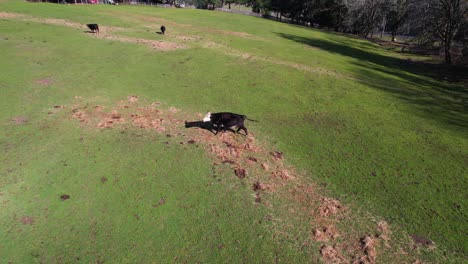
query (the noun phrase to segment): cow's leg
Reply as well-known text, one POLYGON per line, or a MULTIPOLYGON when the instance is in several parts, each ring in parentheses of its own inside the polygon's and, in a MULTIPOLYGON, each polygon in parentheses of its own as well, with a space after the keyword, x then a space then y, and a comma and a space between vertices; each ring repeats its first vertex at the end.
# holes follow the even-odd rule
POLYGON ((221 122, 219 122, 221 121, 217 122, 216 127, 216 131, 215 135, 217 135, 221 128, 221 122))
POLYGON ((237 132, 238 134, 240 130, 243 130, 244 131, 246 135, 248 135, 247 128, 244 126, 242 125, 238 127, 237 132))

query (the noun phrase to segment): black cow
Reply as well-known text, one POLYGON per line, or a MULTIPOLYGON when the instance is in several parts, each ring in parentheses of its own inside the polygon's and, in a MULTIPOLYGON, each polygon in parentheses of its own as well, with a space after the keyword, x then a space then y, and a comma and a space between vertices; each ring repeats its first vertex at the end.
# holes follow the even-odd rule
POLYGON ((164 35, 165 35, 165 31, 166 29, 164 25, 162 25, 160 29, 161 29, 161 33, 164 35))
POLYGON ((251 121, 258 122, 258 121, 250 119, 249 119, 244 115, 226 112, 214 113, 208 112, 203 119, 204 122, 211 122, 216 128, 216 134, 222 129, 226 130, 232 127, 237 127, 237 134, 240 130, 244 131, 247 136, 248 134, 247 128, 244 125, 244 120, 246 119, 251 121))
POLYGON ((94 33, 99 33, 99 28, 98 24, 87 24, 87 27, 94 33))

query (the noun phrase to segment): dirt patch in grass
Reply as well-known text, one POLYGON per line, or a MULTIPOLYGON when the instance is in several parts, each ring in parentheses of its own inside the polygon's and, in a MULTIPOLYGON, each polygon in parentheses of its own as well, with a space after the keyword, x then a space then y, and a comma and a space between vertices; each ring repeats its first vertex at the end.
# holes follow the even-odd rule
POLYGON ((378 235, 376 236, 384 241, 386 246, 389 247, 391 246, 387 243, 390 241, 391 235, 390 227, 386 221, 380 221, 377 226, 377 229, 378 235))
POLYGON ((11 119, 11 120, 14 124, 19 125, 23 125, 27 123, 28 121, 29 120, 25 117, 23 116, 18 116, 11 119))
POLYGON ((44 79, 40 79, 35 82, 38 84, 44 86, 48 86, 52 84, 53 83, 53 79, 51 78, 42 78, 44 79))
POLYGON ((201 45, 205 48, 215 49, 224 54, 227 55, 243 59, 244 60, 264 62, 273 64, 280 65, 298 70, 308 73, 312 73, 320 75, 336 76, 342 78, 353 79, 353 77, 345 75, 333 70, 329 70, 316 67, 312 67, 307 65, 296 63, 271 57, 267 57, 257 56, 253 54, 238 50, 229 46, 218 43, 211 41, 204 41, 201 45))
POLYGON ((319 208, 319 214, 321 217, 325 217, 332 216, 337 214, 342 210, 344 209, 340 202, 334 199, 325 197, 321 199, 321 204, 319 208))
POLYGON ((244 179, 246 176, 246 170, 242 168, 236 168, 234 171, 235 175, 240 179, 244 179))
POLYGON ((148 46, 154 49, 162 51, 169 51, 179 49, 183 49, 188 48, 188 47, 182 44, 166 41, 155 40, 139 38, 135 38, 115 35, 98 33, 100 34, 98 34, 93 35, 97 38, 112 40, 120 41, 123 42, 139 44, 143 44, 148 46))
POLYGON ((335 247, 323 245, 320 249, 320 254, 322 255, 322 259, 324 262, 325 263, 336 263, 346 263, 345 259, 338 251, 335 247))
POLYGON ((171 42, 167 41, 160 41, 148 39, 127 37, 113 34, 117 31, 124 31, 125 29, 120 27, 101 25, 100 23, 99 33, 94 34, 89 32, 87 26, 83 24, 63 19, 49 18, 41 18, 37 17, 29 16, 13 13, 0 12, 0 17, 4 18, 19 19, 24 21, 69 27, 79 29, 83 29, 84 32, 88 32, 90 36, 102 39, 114 40, 123 42, 139 44, 143 44, 148 46, 156 50, 163 51, 169 51, 171 50, 187 48, 185 45, 171 42))
POLYGON ((29 216, 23 216, 21 219, 21 223, 24 225, 33 225, 35 223, 35 219, 33 217, 29 216))
POLYGON ((209 28, 205 28, 201 31, 208 32, 218 34, 235 36, 248 39, 259 40, 264 40, 264 39, 254 35, 248 33, 242 32, 231 31, 225 30, 211 29, 209 28))
POLYGON ((80 121, 80 123, 86 123, 90 120, 89 119, 85 112, 80 110, 75 110, 77 111, 72 111, 73 113, 72 117, 80 121))
POLYGON ((18 18, 24 17, 24 15, 15 13, 4 12, 0 12, 0 17, 1 19, 18 18))
POLYGON ((133 96, 128 96, 127 98, 129 103, 134 103, 138 101, 138 96, 137 96, 131 95, 133 96))
POLYGON ((70 199, 70 195, 64 194, 60 196, 60 199, 63 201, 70 199))
POLYGON ((179 35, 175 37, 178 39, 184 41, 196 41, 200 39, 199 37, 193 36, 183 35, 179 35))
POLYGON ((330 226, 325 226, 318 228, 314 230, 314 240, 324 242, 331 240, 334 240, 339 235, 337 230, 335 226, 333 225, 328 225, 330 226))
POLYGON ((375 238, 371 236, 366 236, 361 239, 361 245, 364 252, 364 255, 359 258, 359 262, 357 263, 368 264, 375 264, 376 262, 377 255, 376 248, 376 243, 377 243, 375 238))
MULTIPOLYGON (((276 215, 277 207, 273 206, 275 199, 280 199, 283 203, 288 204, 287 214, 279 213, 275 217, 279 217, 309 219, 309 226, 301 227, 308 240, 303 242, 311 247, 316 246, 313 250, 316 254, 321 256, 325 263, 349 263, 351 259, 357 263, 375 263, 377 259, 377 250, 385 245, 386 250, 391 250, 396 247, 390 247, 390 229, 386 221, 380 221, 375 228, 375 235, 363 235, 353 230, 341 229, 338 223, 349 216, 350 210, 337 200, 323 195, 321 189, 309 181, 294 169, 285 164, 285 154, 279 150, 272 150, 258 145, 253 132, 246 136, 229 131, 221 132, 216 135, 200 121, 194 121, 200 124, 199 128, 193 129, 183 121, 188 115, 191 119, 199 120, 203 117, 200 113, 194 113, 190 115, 174 107, 166 107, 159 102, 145 103, 143 99, 135 95, 130 95, 124 100, 118 101, 114 105, 87 107, 85 100, 80 99, 79 104, 72 106, 71 116, 81 123, 83 127, 91 129, 101 128, 116 129, 140 129, 157 131, 162 141, 169 145, 168 140, 179 142, 186 148, 191 147, 199 147, 204 148, 213 160, 213 170, 230 171, 232 176, 242 180, 242 185, 247 186, 251 192, 253 203, 269 208, 271 214, 276 215), (327 244, 320 247, 315 242, 336 243, 332 246, 327 244)), ((289 240, 287 221, 283 219, 275 222, 273 232, 289 240)), ((162 197, 159 202, 151 205, 156 208, 166 202, 162 197)))
POLYGON ((121 114, 115 110, 114 110, 109 114, 104 114, 104 119, 97 124, 97 127, 102 128, 109 128, 113 126, 114 124, 118 124, 125 123, 125 119, 122 118, 122 114, 121 114))

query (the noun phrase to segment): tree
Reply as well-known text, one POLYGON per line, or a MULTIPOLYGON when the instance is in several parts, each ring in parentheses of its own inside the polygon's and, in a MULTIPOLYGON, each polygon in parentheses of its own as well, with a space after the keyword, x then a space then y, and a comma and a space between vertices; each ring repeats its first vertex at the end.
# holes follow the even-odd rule
POLYGON ((313 18, 313 22, 325 27, 332 28, 336 31, 343 31, 344 27, 344 22, 348 14, 348 9, 344 2, 339 0, 329 0, 325 1, 320 1, 320 5, 318 6, 318 10, 315 14, 313 18))
POLYGON ((427 44, 432 44, 439 42, 444 49, 445 61, 446 63, 451 64, 452 60, 450 49, 454 38, 461 26, 465 22, 468 10, 466 0, 425 0, 417 2, 420 4, 416 6, 415 15, 419 18, 417 26, 420 32, 418 36, 421 42, 427 44))
POLYGON ((221 5, 221 1, 219 0, 197 0, 195 1, 195 5, 197 8, 204 9, 208 9, 213 10, 217 7, 221 5))
POLYGON ((388 14, 387 19, 388 19, 386 27, 391 32, 392 38, 392 42, 394 42, 399 29, 401 27, 408 17, 408 7, 409 1, 407 0, 396 0, 391 3, 391 8, 389 13, 388 14))

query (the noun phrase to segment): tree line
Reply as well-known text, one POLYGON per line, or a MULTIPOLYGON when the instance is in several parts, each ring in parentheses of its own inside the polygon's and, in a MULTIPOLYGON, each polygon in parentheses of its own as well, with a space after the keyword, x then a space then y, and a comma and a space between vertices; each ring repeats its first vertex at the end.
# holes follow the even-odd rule
POLYGON ((213 9, 226 5, 237 4, 251 7, 252 11, 267 16, 273 15, 278 20, 286 20, 292 23, 330 29, 340 32, 356 34, 366 38, 372 37, 375 31, 388 32, 392 37, 394 42, 396 35, 401 33, 403 25, 407 33, 416 36, 419 44, 427 47, 437 44, 444 48, 445 63, 453 63, 450 49, 454 41, 458 41, 464 48, 464 55, 468 57, 468 0, 462 0, 185 0, 185 3, 194 5, 198 8, 213 9))

